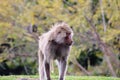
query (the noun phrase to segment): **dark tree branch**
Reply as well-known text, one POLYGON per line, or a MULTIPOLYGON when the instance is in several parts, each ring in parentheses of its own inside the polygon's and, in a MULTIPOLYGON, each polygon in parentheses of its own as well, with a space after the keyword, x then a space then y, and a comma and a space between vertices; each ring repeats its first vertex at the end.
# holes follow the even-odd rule
POLYGON ((5 55, 0 55, 0 62, 4 62, 2 61, 12 59, 18 57, 38 57, 33 55, 32 55, 28 53, 16 54, 11 54, 13 53, 8 54, 6 53, 2 53, 5 55))
MULTIPOLYGON (((108 65, 108 67, 112 76, 116 77, 116 74, 110 61, 109 56, 113 56, 112 57, 114 61, 114 63, 116 63, 117 65, 118 62, 116 59, 115 55, 112 53, 111 52, 111 51, 108 47, 100 38, 99 34, 97 32, 96 27, 93 23, 91 18, 91 21, 88 17, 84 16, 87 21, 90 25, 90 26, 94 32, 93 35, 93 36, 97 42, 99 47, 100 47, 101 51, 103 52, 106 59, 106 61, 108 65)), ((116 66, 120 67, 119 66, 119 65, 116 66)))
POLYGON ((73 63, 79 67, 79 69, 83 71, 86 75, 90 76, 91 74, 80 64, 78 62, 75 58, 73 63))

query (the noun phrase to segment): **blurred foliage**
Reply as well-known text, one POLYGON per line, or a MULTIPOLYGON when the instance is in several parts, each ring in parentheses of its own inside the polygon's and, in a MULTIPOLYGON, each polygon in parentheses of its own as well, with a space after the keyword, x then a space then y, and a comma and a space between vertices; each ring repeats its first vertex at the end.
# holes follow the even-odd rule
MULTIPOLYGON (((74 56, 78 59, 82 61, 79 61, 83 63, 81 64, 85 64, 82 60, 87 59, 88 55, 90 60, 91 59, 95 59, 95 61, 94 65, 100 61, 101 63, 101 57, 104 61, 104 56, 101 56, 102 52, 99 56, 99 51, 94 50, 92 45, 97 43, 93 39, 90 32, 91 30, 87 22, 84 17, 84 15, 88 16, 89 18, 93 18, 94 23, 97 27, 97 31, 104 42, 106 43, 113 49, 114 53, 120 57, 120 5, 120 0, 102 0, 102 6, 104 11, 107 28, 106 32, 104 32, 104 29, 102 19, 101 10, 99 0, 1 0, 0 3, 0 73, 1 75, 10 74, 18 74, 18 73, 13 72, 20 68, 20 74, 34 74, 38 73, 37 70, 37 42, 32 38, 31 37, 27 30, 27 27, 34 24, 38 26, 38 31, 36 32, 40 35, 44 32, 48 31, 52 24, 56 22, 61 20, 66 22, 71 26, 73 26, 74 34, 75 32, 74 39, 74 43, 73 47, 71 51, 70 58, 71 60, 74 56), (8 56, 12 54, 26 54, 30 55, 29 57, 21 56, 16 57, 12 56, 8 56), (93 51, 88 54, 87 49, 92 49, 92 50, 93 51), (9 73, 4 73, 4 72, 8 72, 9 73), (2 45, 5 44, 7 45, 2 45), (7 71, 10 70, 9 72, 7 71)), ((107 67, 105 66, 101 64, 102 65, 99 65, 97 69, 99 69, 100 66, 104 66, 105 69, 107 67)), ((77 69, 73 69, 75 73, 74 74, 78 73, 77 69)), ((91 65, 93 64, 88 64, 91 65)))
POLYGON ((94 44, 92 48, 89 48, 83 51, 81 51, 79 57, 78 56, 77 60, 84 68, 88 70, 88 67, 91 66, 96 66, 101 64, 103 59, 101 58, 103 58, 103 54, 102 53, 99 49, 100 48, 95 47, 97 46, 95 45, 94 44))

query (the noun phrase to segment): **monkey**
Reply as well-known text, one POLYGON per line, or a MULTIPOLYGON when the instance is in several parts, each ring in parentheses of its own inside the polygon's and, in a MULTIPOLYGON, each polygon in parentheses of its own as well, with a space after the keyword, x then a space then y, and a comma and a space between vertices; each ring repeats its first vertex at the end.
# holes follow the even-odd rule
POLYGON ((31 34, 32 33, 37 33, 38 27, 38 26, 34 24, 32 25, 27 26, 26 31, 27 29, 27 32, 31 34))
POLYGON ((24 29, 28 32, 27 33, 31 34, 29 36, 35 40, 37 43, 38 41, 39 34, 38 31, 38 26, 35 24, 32 25, 32 24, 28 26, 24 29))
POLYGON ((60 80, 65 80, 65 76, 67 68, 67 62, 71 47, 73 43, 73 31, 67 23, 63 22, 58 22, 56 23, 55 23, 49 31, 45 33, 40 36, 39 37, 38 43, 39 43, 38 55, 39 73, 39 77, 40 75, 39 79, 42 80, 51 80, 50 71, 50 67, 51 61, 56 60, 58 63, 59 79, 60 80))
POLYGON ((37 32, 38 28, 39 27, 34 24, 32 27, 33 27, 33 31, 32 29, 33 32, 37 32))
POLYGON ((3 43, 1 44, 0 45, 0 53, 3 53, 7 48, 7 50, 11 48, 11 45, 8 43, 3 43))

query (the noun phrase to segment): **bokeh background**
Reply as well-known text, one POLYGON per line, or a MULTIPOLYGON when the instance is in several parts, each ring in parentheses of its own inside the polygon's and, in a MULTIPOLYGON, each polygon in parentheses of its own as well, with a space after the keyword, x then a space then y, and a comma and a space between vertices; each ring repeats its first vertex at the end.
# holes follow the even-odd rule
MULTIPOLYGON (((64 21, 68 23, 69 25, 73 27, 74 35, 74 43, 69 57, 67 75, 82 75, 103 76, 115 76, 120 77, 120 0, 0 0, 0 75, 38 75, 38 63, 37 59, 38 43, 38 36, 39 36, 43 33, 48 31, 53 24, 59 21, 64 21)), ((58 73, 56 64, 54 64, 54 69, 52 69, 53 71, 52 75, 57 75, 58 73)))

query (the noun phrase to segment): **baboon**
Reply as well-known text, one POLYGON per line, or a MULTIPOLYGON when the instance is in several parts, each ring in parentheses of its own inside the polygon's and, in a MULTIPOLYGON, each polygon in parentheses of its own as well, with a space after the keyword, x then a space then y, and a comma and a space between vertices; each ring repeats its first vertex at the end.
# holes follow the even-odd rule
POLYGON ((27 26, 26 30, 27 30, 28 33, 36 33, 38 29, 38 26, 34 24, 32 25, 27 26))
POLYGON ((39 48, 38 52, 39 62, 39 70, 40 80, 51 80, 50 73, 50 64, 52 60, 57 60, 58 64, 59 76, 59 80, 64 80, 64 77, 66 73, 67 63, 68 56, 70 51, 71 46, 73 42, 73 38, 72 40, 73 35, 73 31, 69 26, 67 23, 63 22, 59 22, 55 24, 54 24, 50 30, 46 33, 45 33, 39 37, 39 48))

